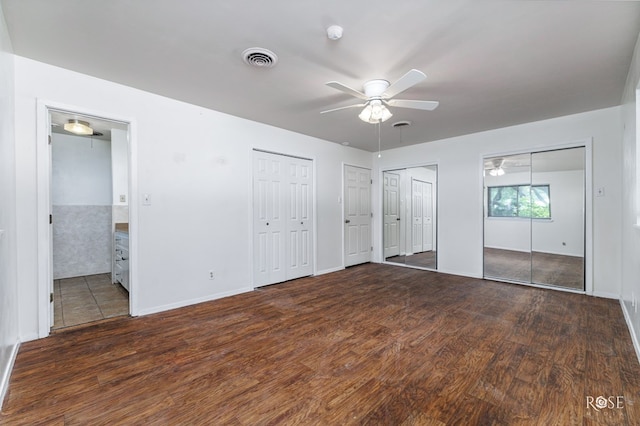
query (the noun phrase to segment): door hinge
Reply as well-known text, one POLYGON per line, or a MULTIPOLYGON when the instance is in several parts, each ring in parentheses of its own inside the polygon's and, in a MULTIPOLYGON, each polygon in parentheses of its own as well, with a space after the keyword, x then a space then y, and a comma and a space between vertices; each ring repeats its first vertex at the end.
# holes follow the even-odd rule
POLYGON ((53 303, 54 299, 54 294, 52 293, 50 293, 50 303, 53 303))
POLYGON ((373 184, 373 180, 371 178, 370 180, 370 184, 373 184))
POLYGON ((48 143, 50 146, 52 142, 52 138, 51 135, 48 135, 48 143))
POLYGON ((52 214, 50 214, 49 217, 49 224, 50 224, 54 223, 52 221, 52 214))
POLYGON ((371 251, 373 251, 373 246, 371 246, 371 251))
POLYGON ((373 218, 373 214, 371 211, 370 216, 372 218, 373 218))

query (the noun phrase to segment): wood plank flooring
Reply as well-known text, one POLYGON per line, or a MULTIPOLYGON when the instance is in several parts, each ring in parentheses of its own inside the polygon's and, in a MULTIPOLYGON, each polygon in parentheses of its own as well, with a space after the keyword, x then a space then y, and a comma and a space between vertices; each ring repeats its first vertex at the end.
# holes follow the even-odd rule
POLYGON ((123 424, 208 424, 253 425, 273 424, 496 425, 530 424, 535 425, 640 425, 640 368, 618 302, 581 295, 454 276, 389 265, 366 264, 319 277, 311 277, 267 287, 249 293, 145 317, 116 319, 22 344, 0 418, 0 424, 110 425, 123 424), (597 397, 621 396, 622 406, 598 408, 597 397))
POLYGON ((578 257, 537 252, 523 252, 489 248, 484 247, 484 273, 485 277, 525 282, 562 287, 579 290, 584 290, 584 257, 578 257))

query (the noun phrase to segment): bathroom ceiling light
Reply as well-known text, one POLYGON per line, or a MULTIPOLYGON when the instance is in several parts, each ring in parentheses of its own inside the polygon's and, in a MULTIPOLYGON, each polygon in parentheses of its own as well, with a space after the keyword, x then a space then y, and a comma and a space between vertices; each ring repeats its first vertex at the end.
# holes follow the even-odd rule
POLYGON ((76 119, 69 119, 68 122, 64 124, 64 130, 73 133, 77 135, 93 135, 93 130, 90 126, 88 122, 76 119))

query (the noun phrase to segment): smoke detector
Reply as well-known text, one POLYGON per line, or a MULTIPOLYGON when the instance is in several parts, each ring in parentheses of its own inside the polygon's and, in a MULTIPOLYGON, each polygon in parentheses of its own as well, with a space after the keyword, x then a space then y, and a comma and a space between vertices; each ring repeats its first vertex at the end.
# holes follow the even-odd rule
POLYGON ((278 60, 277 55, 273 52, 269 50, 264 48, 255 47, 246 49, 242 54, 243 61, 247 64, 253 66, 261 68, 270 68, 275 66, 278 60))
POLYGON ((341 37, 342 39, 343 32, 343 28, 337 25, 333 25, 327 28, 327 37, 331 40, 335 41, 340 39, 341 37))

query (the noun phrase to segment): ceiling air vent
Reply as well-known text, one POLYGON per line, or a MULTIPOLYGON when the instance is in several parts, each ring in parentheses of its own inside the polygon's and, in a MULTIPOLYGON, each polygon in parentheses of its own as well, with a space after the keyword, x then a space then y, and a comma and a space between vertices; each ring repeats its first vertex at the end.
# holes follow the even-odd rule
POLYGON ((262 48, 249 48, 244 51, 242 55, 244 62, 252 66, 264 68, 270 68, 276 65, 277 61, 277 55, 269 50, 262 48))
POLYGON ((397 128, 406 127, 411 125, 411 122, 409 121, 400 121, 393 123, 392 127, 397 128))

